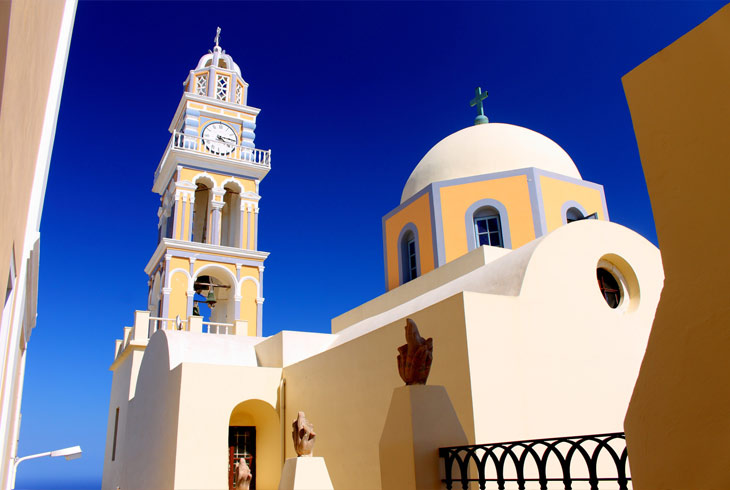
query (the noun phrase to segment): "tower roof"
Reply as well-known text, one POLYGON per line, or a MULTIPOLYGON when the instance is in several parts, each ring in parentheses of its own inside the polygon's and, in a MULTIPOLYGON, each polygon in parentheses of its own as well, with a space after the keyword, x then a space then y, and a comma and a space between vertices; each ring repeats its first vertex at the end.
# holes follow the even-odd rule
POLYGON ((238 65, 234 62, 232 57, 225 52, 220 46, 215 46, 212 51, 200 58, 195 70, 197 70, 208 67, 212 65, 221 68, 234 71, 241 77, 241 71, 238 65))
POLYGON ((436 144, 421 160, 411 174, 403 190, 401 204, 428 185, 435 182, 525 168, 534 167, 579 179, 581 175, 569 155, 556 143, 540 133, 518 126, 500 123, 491 123, 472 126, 453 133, 436 144))

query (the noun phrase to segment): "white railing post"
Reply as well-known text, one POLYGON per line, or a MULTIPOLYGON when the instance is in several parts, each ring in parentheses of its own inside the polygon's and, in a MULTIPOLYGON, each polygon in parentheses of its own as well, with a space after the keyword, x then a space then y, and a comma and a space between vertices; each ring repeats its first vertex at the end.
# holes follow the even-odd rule
POLYGON ((147 340, 151 336, 150 325, 149 319, 150 315, 150 311, 141 311, 137 310, 139 311, 135 311, 133 332, 131 336, 132 340, 138 341, 147 340))
POLYGON ((188 325, 188 331, 196 333, 203 333, 203 318, 199 316, 190 316, 187 321, 188 325))

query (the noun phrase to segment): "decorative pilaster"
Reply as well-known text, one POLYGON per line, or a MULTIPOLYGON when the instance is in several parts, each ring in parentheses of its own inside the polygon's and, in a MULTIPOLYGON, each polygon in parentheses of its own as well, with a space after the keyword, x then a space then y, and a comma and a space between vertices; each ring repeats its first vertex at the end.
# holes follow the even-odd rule
POLYGON ((186 236, 186 219, 187 205, 187 201, 188 193, 181 193, 181 200, 180 207, 181 211, 180 222, 180 227, 179 234, 177 238, 181 240, 186 236))
POLYGON ((235 295, 234 298, 234 320, 239 320, 240 318, 240 303, 243 297, 239 295, 235 295))
POLYGON ((159 313, 162 318, 167 318, 169 313, 170 295, 172 291, 172 287, 169 287, 170 283, 170 261, 173 255, 167 254, 163 257, 165 258, 164 275, 164 280, 163 284, 166 286, 162 288, 163 297, 162 304, 162 311, 159 313))
POLYGON ((194 303, 194 297, 195 291, 186 291, 187 298, 186 311, 186 317, 188 317, 192 316, 194 303))
POLYGON ((162 288, 163 297, 162 306, 163 306, 161 316, 163 318, 168 318, 169 312, 170 299, 170 295, 172 291, 172 288, 162 288))
POLYGON ((257 319, 256 334, 258 337, 262 337, 262 326, 263 308, 264 298, 260 297, 256 298, 257 308, 257 319))
POLYGON ((257 205, 254 210, 254 250, 258 250, 258 223, 259 209, 258 205, 257 205))

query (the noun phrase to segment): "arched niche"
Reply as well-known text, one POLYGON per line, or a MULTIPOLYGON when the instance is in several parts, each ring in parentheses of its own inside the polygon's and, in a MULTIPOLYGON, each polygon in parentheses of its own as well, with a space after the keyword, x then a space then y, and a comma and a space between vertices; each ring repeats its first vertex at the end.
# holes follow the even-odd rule
POLYGON ((279 417, 275 408, 268 403, 257 399, 251 399, 240 403, 233 408, 229 420, 229 438, 227 451, 229 455, 230 448, 234 446, 234 452, 242 450, 242 445, 247 442, 250 446, 253 433, 253 465, 252 469, 254 477, 251 488, 253 490, 258 489, 277 488, 281 470, 281 438, 279 417))

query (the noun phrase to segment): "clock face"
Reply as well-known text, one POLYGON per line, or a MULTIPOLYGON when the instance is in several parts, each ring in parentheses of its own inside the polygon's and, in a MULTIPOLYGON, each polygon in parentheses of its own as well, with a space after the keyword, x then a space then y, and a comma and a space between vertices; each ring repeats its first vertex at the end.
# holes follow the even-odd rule
POLYGON ((229 126, 221 122, 213 122, 205 127, 202 134, 205 146, 212 153, 219 155, 227 155, 232 152, 237 144, 237 137, 235 131, 229 126))

